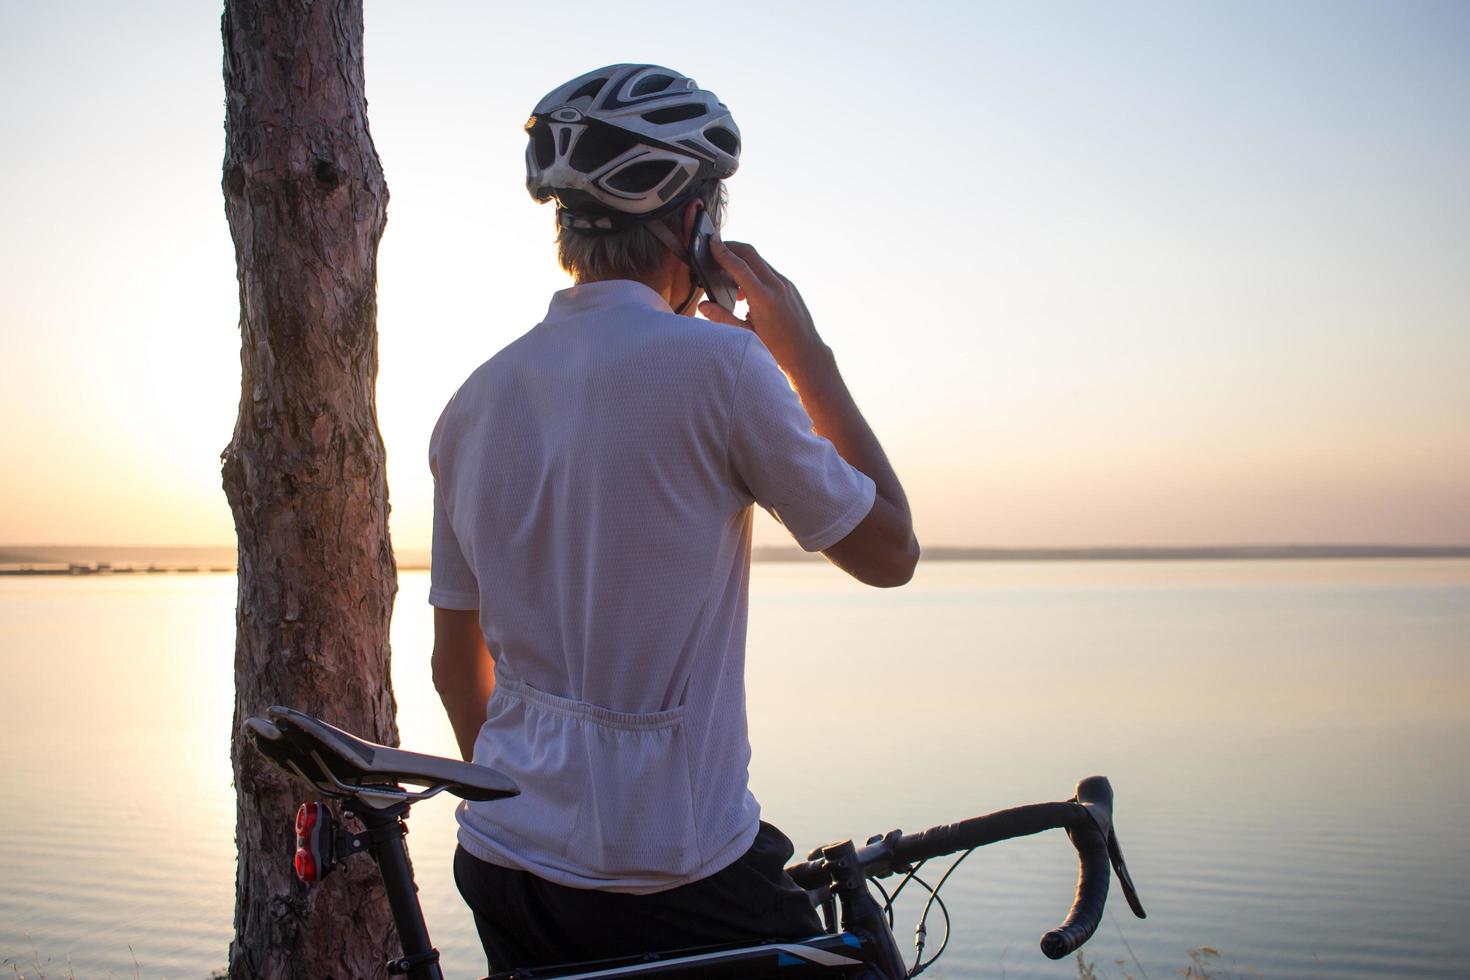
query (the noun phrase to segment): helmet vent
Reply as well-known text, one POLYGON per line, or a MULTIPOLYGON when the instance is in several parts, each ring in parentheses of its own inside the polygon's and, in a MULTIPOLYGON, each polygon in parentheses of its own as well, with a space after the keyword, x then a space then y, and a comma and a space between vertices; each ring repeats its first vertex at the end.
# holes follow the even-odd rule
POLYGON ((549 129, 544 123, 531 128, 530 133, 534 155, 537 165, 543 169, 548 168, 552 165, 555 155, 555 150, 553 138, 549 129))
POLYGON ((605 125, 588 127, 576 142, 568 162, 573 169, 581 173, 590 173, 609 163, 640 143, 635 136, 617 128, 605 125))
POLYGON ((629 94, 629 98, 637 98, 658 93, 668 88, 675 81, 671 76, 664 74, 655 74, 646 76, 635 83, 629 94))
POLYGON ((687 171, 679 170, 666 184, 659 188, 658 195, 661 204, 666 203, 674 197, 676 193, 682 190, 688 181, 689 175, 687 171))
POLYGON ((653 110, 642 114, 642 119, 656 125, 660 125, 687 120, 699 117, 705 114, 704 106, 694 103, 688 103, 653 110))
POLYGON ((739 138, 727 128, 716 126, 705 130, 703 134, 706 140, 724 152, 732 156, 737 156, 739 152, 739 138))
POLYGON ((567 98, 568 103, 584 97, 595 98, 605 84, 606 79, 600 78, 588 82, 567 98))
POLYGON ((666 179, 676 166, 675 161, 665 159, 635 163, 626 167, 609 177, 606 182, 610 186, 617 190, 635 194, 644 193, 656 187, 666 179))

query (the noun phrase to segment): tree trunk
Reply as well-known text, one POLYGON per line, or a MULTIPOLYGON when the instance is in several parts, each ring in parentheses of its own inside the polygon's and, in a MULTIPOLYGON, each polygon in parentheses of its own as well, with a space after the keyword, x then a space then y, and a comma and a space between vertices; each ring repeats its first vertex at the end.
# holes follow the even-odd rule
POLYGON ((395 704, 389 680, 388 632, 397 575, 389 540, 385 457, 376 417, 376 253, 385 222, 387 190, 367 125, 363 75, 361 0, 226 0, 222 24, 227 115, 223 185, 228 221, 236 252, 240 302, 242 392, 234 437, 222 456, 224 485, 238 535, 236 691, 232 760, 237 791, 237 904, 229 967, 232 980, 379 977, 397 942, 379 878, 371 862, 349 861, 323 884, 308 890, 292 874, 294 806, 310 792, 262 759, 241 734, 242 719, 275 703, 296 707, 376 741, 396 745, 395 704))

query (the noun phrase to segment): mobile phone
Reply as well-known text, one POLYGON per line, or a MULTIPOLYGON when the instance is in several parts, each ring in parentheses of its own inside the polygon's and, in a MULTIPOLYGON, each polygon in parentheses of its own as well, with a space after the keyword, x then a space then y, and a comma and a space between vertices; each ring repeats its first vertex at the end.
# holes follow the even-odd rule
POLYGON ((710 240, 716 230, 707 210, 700 208, 688 248, 691 266, 700 285, 708 298, 733 314, 738 294, 738 286, 725 270, 710 254, 710 240))

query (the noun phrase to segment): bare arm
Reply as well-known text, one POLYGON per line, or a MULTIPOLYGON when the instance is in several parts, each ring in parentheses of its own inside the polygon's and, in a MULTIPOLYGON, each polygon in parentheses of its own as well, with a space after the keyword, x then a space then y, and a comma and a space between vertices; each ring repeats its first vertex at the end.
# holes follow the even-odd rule
POLYGON ((447 713, 463 758, 471 761, 476 739, 486 717, 486 706, 494 687, 494 665, 481 632, 478 610, 455 610, 436 607, 434 611, 435 632, 432 659, 433 682, 447 713))
POLYGON ((750 307, 745 321, 711 302, 701 303, 701 311, 711 320, 754 330, 790 379, 813 422, 814 432, 828 439, 847 462, 874 481, 877 496, 870 512, 846 537, 823 552, 829 559, 859 580, 875 586, 897 586, 910 580, 920 553, 906 496, 874 433, 862 415, 839 372, 832 352, 822 340, 796 286, 777 272, 749 244, 724 242, 713 238, 712 254, 736 279, 750 307))

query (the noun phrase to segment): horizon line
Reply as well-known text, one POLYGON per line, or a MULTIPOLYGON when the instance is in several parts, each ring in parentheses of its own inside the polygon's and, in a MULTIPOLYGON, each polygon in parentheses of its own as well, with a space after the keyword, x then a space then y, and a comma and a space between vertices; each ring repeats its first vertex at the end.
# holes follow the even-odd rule
MULTIPOLYGON (((1380 558, 1470 558, 1470 544, 1426 545, 1394 543, 1292 543, 1237 545, 1107 545, 1037 547, 936 545, 924 549, 921 561, 1079 561, 1359 559, 1380 558)), ((238 545, 0 545, 0 566, 54 565, 147 564, 158 566, 219 566, 226 552, 237 553, 238 545)), ((796 562, 821 558, 794 545, 754 546, 751 556, 753 562, 796 562)), ((407 548, 394 551, 397 568, 407 571, 428 569, 429 549, 407 548)))

